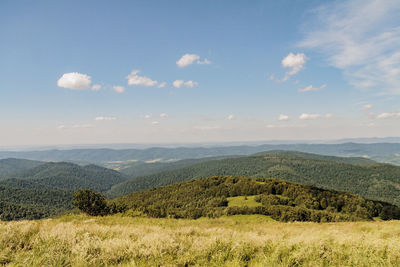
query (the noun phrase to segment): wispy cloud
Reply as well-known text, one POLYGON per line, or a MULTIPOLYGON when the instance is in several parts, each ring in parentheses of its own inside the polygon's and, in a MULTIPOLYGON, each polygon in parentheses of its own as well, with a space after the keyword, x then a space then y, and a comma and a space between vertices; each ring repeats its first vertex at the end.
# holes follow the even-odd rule
POLYGON ((235 118, 236 117, 232 114, 231 113, 228 117, 227 115, 227 120, 234 120, 235 118))
POLYGON ((304 113, 300 115, 299 118, 301 120, 308 120, 321 118, 321 115, 319 114, 312 114, 304 113))
POLYGON ((400 112, 393 112, 389 113, 382 113, 377 116, 377 119, 386 119, 395 118, 397 118, 395 119, 400 118, 400 112))
POLYGON ((373 105, 371 104, 367 104, 363 106, 362 109, 362 110, 367 111, 365 110, 369 110, 373 108, 373 105))
POLYGON ((117 119, 116 117, 112 117, 98 116, 99 117, 95 117, 94 120, 97 121, 112 121, 117 119))
POLYGON ((398 19, 400 8, 398 1, 384 0, 380 1, 372 0, 352 0, 348 1, 335 1, 329 4, 323 5, 316 9, 311 14, 310 24, 305 26, 305 38, 299 43, 300 47, 319 50, 326 58, 330 65, 342 70, 350 83, 359 88, 372 88, 393 94, 400 94, 400 20, 398 19))
POLYGON ((137 73, 140 73, 140 70, 133 70, 126 78, 128 81, 128 85, 141 86, 150 87, 158 85, 158 86, 163 85, 162 87, 166 85, 164 83, 160 83, 159 85, 159 82, 151 79, 151 78, 145 76, 141 76, 137 73))
POLYGON ((197 82, 190 80, 185 82, 184 80, 176 80, 173 82, 173 86, 176 88, 181 88, 183 85, 190 88, 197 87, 199 85, 198 82, 197 82))
POLYGON ((311 85, 304 88, 299 89, 298 92, 303 92, 318 91, 323 89, 327 86, 325 84, 319 87, 314 87, 311 85))

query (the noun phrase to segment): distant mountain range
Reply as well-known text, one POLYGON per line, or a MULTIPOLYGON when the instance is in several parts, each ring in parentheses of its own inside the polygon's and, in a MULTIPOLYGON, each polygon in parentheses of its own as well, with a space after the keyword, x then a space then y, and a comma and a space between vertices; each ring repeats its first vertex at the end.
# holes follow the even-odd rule
POLYGON ((206 147, 186 147, 166 148, 158 147, 143 149, 83 149, 61 150, 29 151, 0 151, 0 158, 20 158, 43 161, 70 161, 75 163, 86 164, 91 163, 104 165, 105 166, 131 163, 135 161, 167 162, 185 159, 194 159, 208 157, 239 155, 249 155, 264 151, 277 150, 287 150, 328 155, 346 157, 366 157, 379 162, 396 164, 400 164, 400 143, 374 143, 370 144, 352 143, 344 143, 340 144, 277 144, 275 145, 269 144, 253 146, 248 145, 234 146, 206 147))

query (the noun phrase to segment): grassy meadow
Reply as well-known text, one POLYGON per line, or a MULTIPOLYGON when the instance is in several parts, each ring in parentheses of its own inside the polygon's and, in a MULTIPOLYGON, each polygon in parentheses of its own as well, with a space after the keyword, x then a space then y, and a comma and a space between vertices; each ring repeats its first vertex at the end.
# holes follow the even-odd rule
POLYGON ((215 219, 202 218, 195 220, 156 219, 139 217, 123 217, 118 215, 103 217, 90 217, 83 215, 69 215, 58 218, 28 221, 0 222, 0 265, 13 266, 400 266, 400 221, 371 222, 319 223, 278 223, 263 215, 240 215, 215 219))

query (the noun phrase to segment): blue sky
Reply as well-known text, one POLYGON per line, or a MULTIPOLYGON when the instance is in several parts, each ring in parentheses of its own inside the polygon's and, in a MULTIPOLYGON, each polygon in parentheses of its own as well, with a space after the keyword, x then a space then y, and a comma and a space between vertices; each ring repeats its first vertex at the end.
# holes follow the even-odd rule
POLYGON ((400 5, 394 1, 301 1, 22 1, 0 1, 0 111, 1 117, 0 146, 113 143, 144 143, 245 141, 287 139, 331 139, 353 137, 373 137, 400 136, 400 21, 399 17, 400 5))

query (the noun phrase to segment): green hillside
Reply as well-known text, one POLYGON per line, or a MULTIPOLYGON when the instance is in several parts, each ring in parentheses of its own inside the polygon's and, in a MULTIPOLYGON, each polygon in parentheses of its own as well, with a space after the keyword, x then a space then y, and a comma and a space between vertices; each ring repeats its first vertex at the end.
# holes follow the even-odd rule
POLYGON ((144 162, 140 161, 136 162, 132 162, 123 164, 119 163, 113 164, 106 164, 106 167, 113 168, 131 178, 140 176, 153 174, 165 171, 173 170, 186 167, 198 163, 214 160, 226 158, 229 156, 224 157, 210 157, 195 159, 188 159, 176 161, 168 162, 144 162))
POLYGON ((270 216, 275 220, 284 221, 314 221, 318 222, 371 220, 375 217, 385 220, 392 219, 400 219, 400 209, 396 206, 383 202, 368 200, 354 194, 323 189, 275 179, 222 176, 214 176, 157 188, 138 192, 113 200, 118 204, 125 205, 136 213, 141 213, 151 217, 194 218, 205 217, 219 217, 225 215, 250 214, 258 214, 270 216))
POLYGON ((1 159, 0 162, 0 179, 6 177, 11 174, 18 172, 27 170, 38 166, 42 164, 44 164, 44 162, 30 160, 22 159, 10 158, 6 158, 8 159, 1 159))
POLYGON ((73 208, 72 203, 72 196, 74 192, 79 189, 90 188, 94 190, 104 192, 111 188, 112 185, 119 183, 125 180, 125 176, 116 171, 94 165, 82 166, 70 163, 46 163, 25 171, 10 175, 9 177, 15 177, 0 181, 0 220, 36 219, 51 216, 73 208))
POLYGON ((369 165, 342 163, 345 162, 354 162, 361 159, 329 157, 329 161, 325 156, 305 154, 303 153, 274 152, 246 157, 231 158, 200 163, 185 168, 134 178, 112 187, 108 194, 112 196, 119 196, 142 190, 175 183, 193 179, 218 175, 226 175, 256 177, 267 178, 277 178, 289 181, 301 183, 329 189, 351 192, 367 198, 384 201, 398 205, 400 204, 400 167, 391 165, 374 163, 369 165))
POLYGON ((9 186, 31 188, 48 188, 70 190, 77 190, 83 188, 89 188, 103 192, 111 188, 111 186, 126 180, 126 177, 122 174, 114 170, 94 165, 80 166, 76 164, 63 162, 55 163, 53 162, 47 163, 20 173, 9 176, 9 179, 0 182, 0 183, 9 186))

